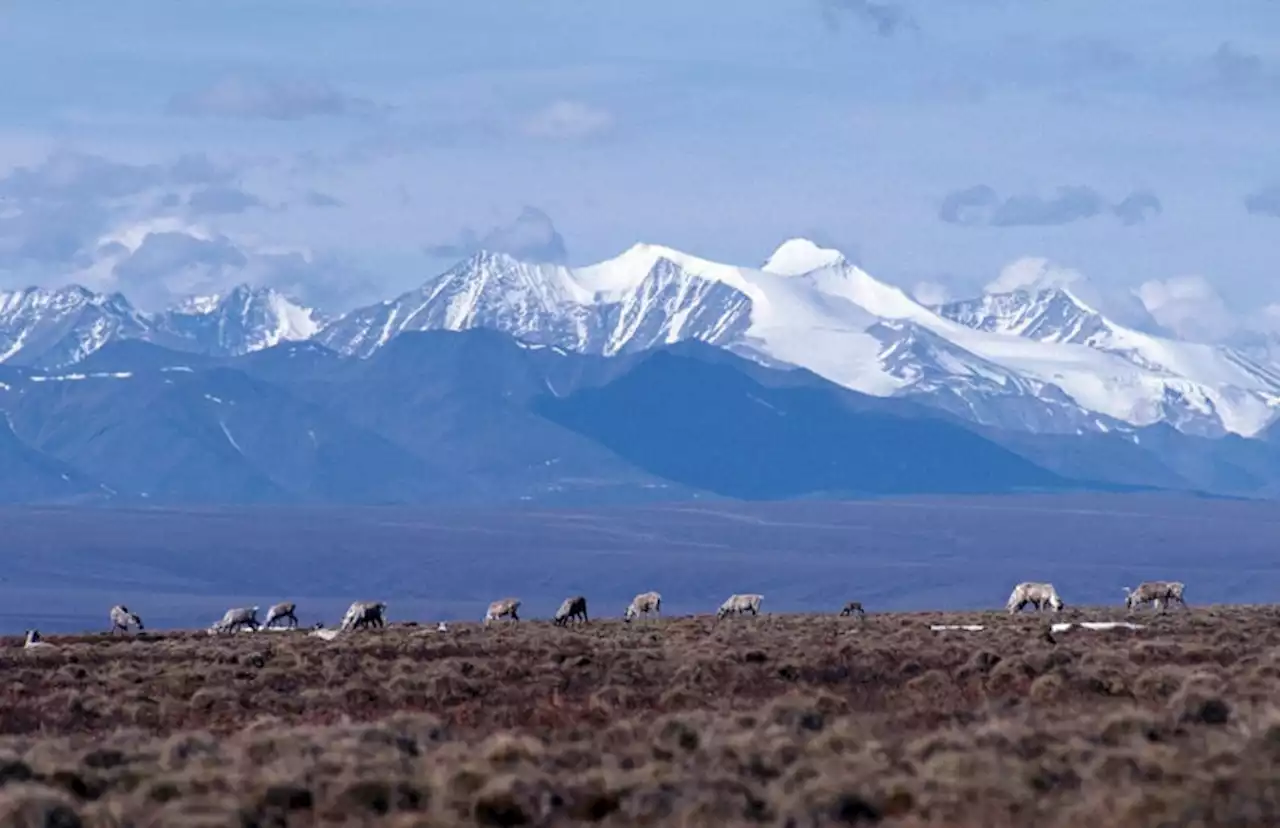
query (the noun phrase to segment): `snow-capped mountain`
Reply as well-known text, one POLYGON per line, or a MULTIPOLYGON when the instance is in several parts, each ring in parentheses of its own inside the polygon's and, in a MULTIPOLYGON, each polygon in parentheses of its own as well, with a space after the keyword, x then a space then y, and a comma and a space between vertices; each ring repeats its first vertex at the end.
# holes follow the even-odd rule
POLYGON ((1046 343, 1079 344, 1123 359, 1150 376, 1143 380, 1149 393, 1145 401, 1155 409, 1137 410, 1138 419, 1127 417, 1131 422, 1166 421, 1185 431, 1212 435, 1228 431, 1245 434, 1255 434, 1274 417, 1280 394, 1280 369, 1234 348, 1179 341, 1151 335, 1114 323, 1064 288, 988 294, 980 298, 949 303, 936 308, 939 315, 974 329, 1046 343))
POLYGON ((191 350, 218 355, 239 355, 263 349, 287 341, 308 340, 318 332, 325 320, 316 312, 291 301, 275 290, 239 285, 224 295, 191 297, 158 317, 157 322, 163 333, 188 343, 191 350))
POLYGON ((846 387, 877 396, 913 396, 989 426, 1045 431, 1113 430, 1166 422, 1191 433, 1256 435, 1280 410, 1280 371, 1231 349, 1154 337, 1116 325, 1063 289, 990 295, 937 308, 923 306, 899 289, 876 280, 840 255, 801 238, 784 242, 759 269, 721 264, 657 245, 637 244, 614 259, 580 268, 524 263, 502 254, 480 253, 407 295, 345 315, 317 335, 322 344, 351 355, 368 356, 401 331, 492 327, 531 343, 606 356, 696 338, 764 361, 803 367, 846 387))
POLYGON ((119 293, 98 294, 76 285, 58 288, 31 288, 0 293, 0 362, 45 367, 73 364, 112 340, 146 337, 151 329, 151 321, 119 293))
POLYGON ((492 328, 532 343, 609 356, 694 338, 718 345, 733 339, 744 330, 750 305, 748 298, 727 284, 689 274, 674 261, 655 255, 637 279, 617 289, 609 281, 614 275, 601 269, 574 271, 560 265, 522 263, 505 254, 481 252, 418 289, 392 300, 349 313, 319 334, 320 343, 348 355, 368 356, 404 330, 492 328))
POLYGON ((47 367, 71 365, 114 339, 143 339, 171 348, 220 356, 244 354, 283 342, 309 340, 350 356, 368 358, 403 331, 495 329, 530 344, 601 356, 628 354, 686 340, 700 340, 768 365, 800 366, 838 384, 870 395, 907 397, 990 427, 1036 432, 1126 431, 1162 422, 1192 434, 1256 436, 1276 420, 1280 407, 1280 369, 1262 353, 1159 337, 1117 324, 1067 289, 1033 289, 994 294, 928 307, 847 261, 841 254, 803 239, 790 239, 757 268, 718 263, 660 245, 638 244, 611 259, 581 268, 523 262, 502 253, 480 252, 402 296, 350 312, 332 322, 268 289, 238 287, 223 295, 192 297, 159 314, 140 313, 120 294, 102 295, 80 288, 36 289, 0 294, 0 362, 47 367))
POLYGON ((988 294, 974 298, 956 301, 933 308, 942 316, 974 329, 995 333, 1014 335, 1045 342, 1062 342, 1096 346, 1112 333, 1113 328, 1103 316, 1079 300, 1065 288, 1047 288, 988 294))
POLYGON ((139 311, 120 293, 100 294, 76 285, 58 288, 32 288, 0 293, 0 362, 46 368, 66 366, 78 362, 110 342, 131 339, 145 340, 171 348, 221 356, 237 355, 269 347, 283 341, 308 339, 320 329, 324 318, 269 289, 240 286, 219 297, 193 297, 167 311, 153 314, 139 311))

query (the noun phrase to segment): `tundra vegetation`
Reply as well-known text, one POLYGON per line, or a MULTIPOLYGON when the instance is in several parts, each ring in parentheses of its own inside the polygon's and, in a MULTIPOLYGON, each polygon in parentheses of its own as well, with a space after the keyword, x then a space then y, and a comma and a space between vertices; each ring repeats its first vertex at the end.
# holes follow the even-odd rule
POLYGON ((988 613, 872 613, 866 616, 760 614, 717 624, 713 615, 628 624, 615 617, 565 628, 544 619, 486 628, 480 621, 436 626, 399 623, 326 641, 305 634, 209 636, 201 632, 50 636, 50 647, 27 649, 18 635, 0 641, 4 715, 0 717, 0 825, 395 825, 963 826, 975 828, 1270 824, 1280 812, 1280 711, 1274 700, 1280 672, 1280 607, 1207 607, 1144 616, 1142 629, 1047 631, 1050 620, 1126 620, 1125 608, 1071 609, 1052 615, 988 613))

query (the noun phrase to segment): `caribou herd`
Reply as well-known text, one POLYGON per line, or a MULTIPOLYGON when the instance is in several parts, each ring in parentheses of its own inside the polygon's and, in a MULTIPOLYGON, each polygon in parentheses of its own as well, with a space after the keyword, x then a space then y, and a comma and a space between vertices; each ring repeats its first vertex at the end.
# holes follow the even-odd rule
MULTIPOLYGON (((253 631, 281 628, 292 630, 299 626, 295 602, 285 601, 270 606, 263 621, 258 620, 259 606, 230 608, 206 630, 209 635, 232 633, 244 629, 253 631)), ((1172 603, 1188 610, 1184 597, 1185 584, 1174 581, 1146 581, 1132 588, 1124 587, 1126 610, 1132 612, 1150 604, 1156 612, 1164 612, 1172 603)), ((349 606, 337 629, 326 629, 323 623, 316 623, 309 634, 329 641, 341 634, 364 628, 383 628, 386 624, 387 603, 380 601, 356 601, 349 606)), ((1006 604, 1007 613, 1013 615, 1028 607, 1037 611, 1048 610, 1058 613, 1066 606, 1052 583, 1022 582, 1014 587, 1006 604)), ((715 614, 717 622, 731 615, 759 615, 764 596, 756 592, 730 595, 718 608, 715 614)), ((564 627, 576 622, 581 625, 589 623, 586 596, 573 595, 562 602, 552 619, 554 626, 564 627)), ((626 623, 641 617, 661 617, 662 596, 650 590, 636 595, 624 611, 622 618, 626 623)), ((141 617, 122 603, 109 609, 110 635, 127 634, 131 628, 142 632, 145 628, 141 617)), ((483 618, 485 626, 501 619, 519 623, 520 598, 508 597, 491 602, 483 618)), ((42 639, 37 629, 26 631, 25 647, 31 649, 53 647, 42 639)), ((861 601, 848 601, 838 615, 866 618, 861 601)), ((441 621, 436 630, 445 633, 448 627, 441 621)))
MULTIPOLYGON (((1187 610, 1184 596, 1185 585, 1181 582, 1167 581, 1149 581, 1140 583, 1136 588, 1124 587, 1126 609, 1131 611, 1149 603, 1158 611, 1162 611, 1172 602, 1187 610)), ((1007 602, 1007 610, 1012 615, 1029 605, 1038 611, 1047 607, 1058 613, 1065 605, 1051 583, 1023 582, 1015 586, 1007 602)))

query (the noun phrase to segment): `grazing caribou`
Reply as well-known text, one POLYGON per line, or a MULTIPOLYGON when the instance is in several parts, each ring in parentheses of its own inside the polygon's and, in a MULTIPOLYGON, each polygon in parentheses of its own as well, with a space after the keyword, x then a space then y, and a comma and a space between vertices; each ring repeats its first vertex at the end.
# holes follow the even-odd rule
POLYGON ((716 617, 720 619, 731 614, 739 615, 749 612, 754 616, 758 615, 763 596, 759 594, 733 594, 718 609, 716 617))
POLYGON ((295 613, 296 607, 294 602, 286 601, 272 605, 268 610, 263 626, 270 629, 277 621, 284 620, 290 630, 297 627, 299 623, 295 613))
POLYGON ((644 614, 647 618, 650 613, 660 616, 661 595, 654 591, 637 594, 624 612, 624 621, 630 622, 634 618, 644 614))
POLYGON ((584 623, 588 623, 586 596, 577 595, 564 600, 555 614, 553 621, 556 626, 565 626, 571 621, 576 619, 584 623))
POLYGON ((1007 602, 1007 609, 1010 614, 1015 614, 1028 604, 1032 605, 1038 612, 1048 606, 1056 613, 1063 608, 1064 604, 1051 583, 1024 582, 1015 586, 1007 602))
POLYGON ((122 633, 127 633, 131 624, 140 631, 144 630, 143 622, 138 615, 132 612, 125 605, 114 605, 109 612, 109 616, 112 626, 109 634, 115 634, 118 630, 122 633))

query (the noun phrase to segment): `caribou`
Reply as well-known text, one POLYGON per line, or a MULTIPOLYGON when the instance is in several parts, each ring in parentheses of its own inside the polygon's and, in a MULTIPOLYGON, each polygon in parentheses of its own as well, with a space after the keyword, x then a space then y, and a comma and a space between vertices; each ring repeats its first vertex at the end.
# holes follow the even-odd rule
POLYGON ((555 614, 553 621, 556 626, 565 626, 571 621, 576 619, 584 623, 588 623, 586 596, 578 595, 564 600, 555 614))
POLYGON ((122 633, 127 633, 131 625, 135 626, 141 632, 144 628, 143 622, 137 614, 132 612, 124 605, 114 605, 109 612, 109 616, 112 626, 109 634, 115 634, 118 630, 122 633))
POLYGON ((286 601, 272 605, 268 610, 263 626, 265 628, 271 628, 277 621, 284 620, 290 630, 297 627, 299 623, 295 613, 296 607, 294 602, 286 601))
POLYGON ((1015 586, 1007 602, 1007 609, 1010 614, 1015 614, 1028 604, 1032 605, 1038 612, 1048 606, 1055 612, 1060 611, 1064 605, 1052 584, 1046 583, 1024 582, 1015 586))
POLYGON ((1168 605, 1175 602, 1181 605, 1184 609, 1188 609, 1183 596, 1185 588, 1184 584, 1180 582, 1156 581, 1141 582, 1136 588, 1130 589, 1125 586, 1126 600, 1126 609, 1130 611, 1147 603, 1152 603, 1157 611, 1163 612, 1168 605))
POLYGON ((487 625, 492 621, 502 618, 508 617, 515 622, 519 621, 518 611, 522 601, 516 598, 509 597, 494 601, 489 606, 484 619, 484 624, 487 625))
POLYGON ((369 626, 381 628, 385 626, 385 613, 387 606, 386 602, 357 601, 352 603, 344 615, 340 627, 342 631, 352 630, 369 626))
POLYGON ((749 611, 753 616, 758 615, 763 596, 759 594, 733 594, 718 609, 716 617, 720 619, 731 614, 740 615, 749 611))
POLYGON ((660 615, 661 595, 654 590, 636 595, 628 606, 624 614, 624 621, 630 622, 634 618, 640 615, 648 616, 649 614, 660 615))
POLYGON ((212 625, 208 631, 211 635, 226 632, 232 632, 242 627, 247 627, 255 631, 261 626, 257 619, 258 606, 228 609, 220 620, 212 625))
POLYGON ((839 613, 840 616, 856 616, 860 618, 865 618, 865 613, 862 604, 858 601, 848 601, 839 613))

